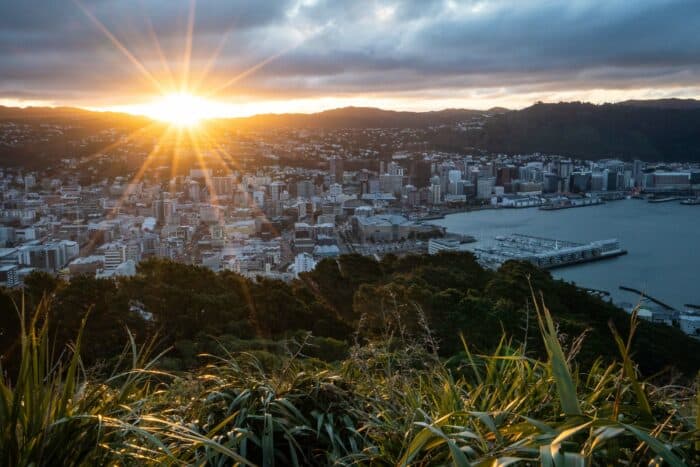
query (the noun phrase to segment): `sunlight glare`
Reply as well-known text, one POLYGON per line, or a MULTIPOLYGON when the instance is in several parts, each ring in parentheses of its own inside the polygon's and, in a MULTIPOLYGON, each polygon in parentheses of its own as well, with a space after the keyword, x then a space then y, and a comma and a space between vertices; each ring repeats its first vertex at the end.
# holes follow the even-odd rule
POLYGON ((175 93, 166 95, 150 104, 146 104, 142 109, 142 113, 152 118, 170 123, 174 125, 186 127, 195 125, 208 118, 216 118, 220 113, 219 106, 215 103, 193 95, 185 93, 175 93))

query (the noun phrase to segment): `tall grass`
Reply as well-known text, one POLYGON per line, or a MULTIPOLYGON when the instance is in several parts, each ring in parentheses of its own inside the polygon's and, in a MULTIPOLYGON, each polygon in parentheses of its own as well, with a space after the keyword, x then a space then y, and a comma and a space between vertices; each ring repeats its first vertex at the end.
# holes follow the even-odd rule
POLYGON ((89 465, 114 464, 189 465, 505 465, 516 463, 559 465, 639 464, 698 465, 700 441, 697 430, 699 397, 694 387, 655 386, 640 379, 629 350, 637 324, 633 314, 630 335, 623 338, 612 328, 621 355, 615 363, 599 360, 584 370, 574 364, 575 344, 566 353, 557 334, 556 325, 542 299, 533 299, 548 358, 544 361, 529 357, 522 348, 504 337, 496 350, 488 355, 472 354, 466 341, 463 353, 444 363, 426 349, 423 340, 401 340, 394 335, 354 347, 348 360, 332 365, 301 357, 301 351, 293 354, 280 366, 268 369, 252 355, 244 353, 202 356, 204 366, 195 372, 172 376, 156 370, 158 358, 150 358, 152 346, 137 347, 131 336, 115 371, 107 378, 94 377, 82 367, 79 356, 82 336, 80 331, 73 346, 58 359, 51 355, 44 304, 22 330, 20 370, 0 381, 0 465, 89 465))
POLYGON ((155 464, 179 462, 185 450, 213 442, 196 434, 188 436, 184 429, 152 415, 152 398, 166 387, 158 382, 171 376, 156 370, 155 365, 162 354, 152 358, 153 341, 139 348, 130 332, 123 352, 108 377, 91 377, 82 364, 80 357, 84 321, 79 330, 74 344, 66 348, 59 356, 53 355, 48 336, 49 330, 48 305, 43 300, 28 321, 23 306, 19 309, 21 326, 19 367, 15 374, 7 374, 0 368, 0 466, 70 466, 110 464, 115 460, 155 464))
POLYGON ((66 349, 59 358, 52 355, 48 337, 47 305, 42 302, 28 323, 23 308, 21 312, 20 359, 16 375, 4 375, 0 383, 0 464, 17 466, 42 465, 81 465, 89 460, 99 460, 115 449, 120 449, 130 420, 137 416, 139 408, 146 404, 149 392, 148 383, 144 384, 144 377, 155 362, 145 360, 148 352, 139 353, 131 336, 129 342, 133 357, 132 366, 141 370, 115 373, 105 380, 92 380, 88 378, 79 358, 84 325, 79 331, 74 345, 66 349))

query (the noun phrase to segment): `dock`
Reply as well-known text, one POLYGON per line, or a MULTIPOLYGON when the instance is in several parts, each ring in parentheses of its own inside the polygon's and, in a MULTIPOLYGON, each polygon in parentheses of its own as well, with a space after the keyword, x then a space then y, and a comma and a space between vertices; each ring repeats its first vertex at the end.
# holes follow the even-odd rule
POLYGON ((592 198, 572 199, 569 198, 561 200, 554 200, 546 203, 540 206, 539 209, 549 211, 565 209, 584 207, 593 206, 604 204, 604 201, 600 198, 592 198))
POLYGON ((561 240, 551 239, 520 234, 514 234, 506 236, 495 237, 496 244, 491 247, 475 248, 475 252, 484 265, 497 266, 508 260, 518 260, 530 262, 544 269, 550 269, 615 257, 626 253, 617 239, 600 240, 584 244, 561 240))

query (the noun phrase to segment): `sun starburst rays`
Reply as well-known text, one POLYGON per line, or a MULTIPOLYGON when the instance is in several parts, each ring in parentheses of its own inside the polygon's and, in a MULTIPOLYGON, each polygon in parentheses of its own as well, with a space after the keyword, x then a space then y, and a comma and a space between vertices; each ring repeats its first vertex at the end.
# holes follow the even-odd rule
POLYGON ((162 85, 144 65, 115 35, 86 7, 78 0, 73 0, 75 4, 79 7, 86 16, 110 41, 130 62, 148 82, 152 84, 158 92, 165 93, 166 91, 162 85))
POLYGON ((187 25, 187 30, 185 36, 185 43, 183 59, 182 58, 183 65, 180 80, 180 93, 187 93, 188 89, 190 74, 190 67, 192 56, 193 37, 196 6, 196 0, 190 0, 189 7, 189 11, 187 25))
MULTIPOLYGON (((196 0, 189 0, 189 5, 182 54, 177 67, 173 67, 164 52, 150 18, 145 13, 146 32, 153 48, 158 75, 154 74, 145 63, 138 58, 81 0, 72 0, 89 20, 154 90, 154 97, 150 102, 129 106, 138 113, 151 117, 156 121, 101 149, 99 153, 104 154, 111 152, 143 135, 147 135, 164 125, 152 147, 136 171, 115 207, 115 213, 119 212, 158 160, 164 160, 170 167, 170 181, 179 174, 182 161, 187 159, 201 169, 205 175, 205 185, 210 195, 210 202, 215 205, 218 201, 212 178, 207 169, 214 166, 231 172, 240 168, 238 161, 219 142, 220 132, 212 135, 210 122, 204 125, 203 121, 225 116, 225 105, 210 99, 220 95, 237 83, 255 73, 273 61, 301 45, 307 37, 235 74, 218 85, 208 83, 210 75, 227 43, 233 25, 223 34, 217 46, 199 68, 195 67, 193 58, 196 0)), ((256 204, 250 199, 250 208, 256 204)))

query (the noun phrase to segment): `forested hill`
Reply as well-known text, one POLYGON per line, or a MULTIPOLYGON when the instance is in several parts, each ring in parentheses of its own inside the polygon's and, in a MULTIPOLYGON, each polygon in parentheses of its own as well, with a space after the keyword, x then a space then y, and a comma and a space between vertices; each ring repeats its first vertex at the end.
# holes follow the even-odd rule
POLYGON ((365 107, 346 107, 308 114, 267 114, 241 118, 221 120, 221 124, 244 128, 255 128, 266 127, 326 129, 363 128, 422 128, 441 125, 449 125, 470 120, 474 118, 499 114, 507 111, 507 109, 495 108, 484 111, 465 109, 448 109, 424 112, 396 111, 365 107))
MULTIPOLYGON (((216 124, 222 128, 241 129, 286 128, 324 129, 367 128, 422 128, 441 125, 448 125, 473 119, 473 118, 500 114, 509 110, 502 108, 495 108, 487 110, 449 109, 421 112, 388 110, 370 107, 345 107, 312 113, 263 114, 246 117, 215 119, 216 124)), ((114 112, 97 112, 77 108, 63 107, 50 108, 42 107, 16 108, 0 106, 0 122, 37 123, 79 125, 96 129, 115 127, 138 128, 153 122, 149 118, 114 112)))
POLYGON ((617 104, 596 105, 584 103, 537 104, 519 111, 513 111, 495 116, 487 121, 482 131, 467 143, 491 151, 507 153, 527 153, 538 152, 594 159, 612 157, 626 159, 636 158, 649 161, 700 161, 700 103, 696 101, 629 101, 617 104))
MULTIPOLYGON (((700 101, 689 99, 636 100, 600 105, 579 102, 551 104, 540 103, 514 112, 499 107, 487 110, 449 109, 431 112, 402 112, 371 108, 349 107, 308 114, 271 114, 248 117, 214 120, 211 127, 219 130, 254 130, 275 128, 340 129, 352 128, 417 129, 425 132, 421 137, 435 149, 462 151, 485 151, 512 154, 542 153, 593 159, 609 158, 638 159, 649 161, 700 161, 700 101), (470 130, 464 131, 460 123, 477 122, 470 130)), ((95 132, 114 127, 127 129, 148 128, 162 132, 163 124, 151 125, 150 119, 121 114, 66 108, 36 108, 20 109, 0 107, 0 122, 16 122, 36 125, 47 123, 67 125, 60 141, 50 140, 48 147, 6 147, 0 144, 0 157, 7 161, 29 157, 95 132)))
MULTIPOLYGON (((432 338, 425 346, 436 347, 441 357, 449 357, 463 350, 460 332, 474 351, 488 353, 497 347, 504 332, 514 348, 523 345, 529 355, 540 358, 546 355, 537 326, 530 286, 541 294, 554 315, 563 342, 570 347, 577 336, 586 335, 577 360, 589 365, 597 358, 613 359, 620 355, 608 324, 612 322, 622 335, 628 335, 630 315, 574 286, 556 279, 527 263, 508 262, 496 272, 482 269, 471 254, 444 253, 433 256, 386 257, 380 262, 357 255, 342 256, 337 260, 322 260, 316 269, 290 284, 266 279, 250 280, 231 272, 215 273, 208 269, 160 260, 142 261, 136 276, 114 280, 79 277, 67 283, 37 272, 27 278, 25 291, 27 308, 32 309, 44 295, 51 297, 50 310, 51 335, 57 339, 57 348, 74 339, 84 316, 90 310, 83 338, 83 352, 87 365, 119 355, 127 327, 141 340, 158 333, 162 347, 174 347, 162 364, 179 369, 196 366, 198 353, 221 351, 221 345, 230 350, 253 350, 271 359, 280 352, 282 340, 308 332, 314 335, 305 354, 329 360, 340 360, 356 340, 370 340, 392 328, 405 340, 424 334, 427 327, 432 338)), ((700 367, 700 343, 670 327, 642 322, 634 339, 633 356, 646 376, 672 366, 693 377, 700 367)), ((5 290, 0 295, 0 352, 5 369, 16 355, 19 326, 13 301, 21 303, 20 292, 5 290)))

